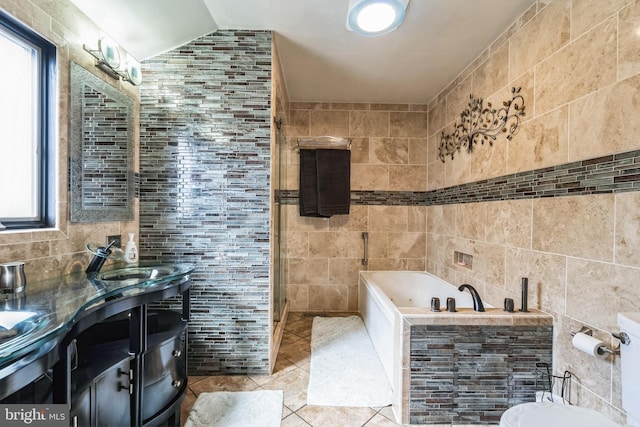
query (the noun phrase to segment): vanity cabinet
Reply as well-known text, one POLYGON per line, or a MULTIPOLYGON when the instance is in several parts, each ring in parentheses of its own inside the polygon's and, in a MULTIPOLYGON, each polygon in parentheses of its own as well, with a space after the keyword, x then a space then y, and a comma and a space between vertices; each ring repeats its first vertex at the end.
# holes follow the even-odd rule
POLYGON ((70 426, 120 426, 143 427, 180 425, 180 407, 187 389, 187 325, 190 314, 190 294, 192 265, 172 265, 128 268, 101 273, 102 284, 83 275, 51 279, 45 286, 33 287, 42 291, 28 294, 26 309, 38 314, 40 328, 13 341, 0 342, 0 404, 63 404, 68 406, 70 426), (158 302, 173 298, 170 309, 152 309, 158 302))
POLYGON ((123 426, 136 425, 135 418, 139 417, 143 425, 153 425, 167 417, 160 416, 170 410, 175 403, 182 400, 182 394, 186 388, 187 379, 186 362, 186 344, 187 322, 182 319, 180 313, 167 310, 149 310, 145 318, 146 332, 142 338, 146 343, 146 351, 135 352, 137 325, 133 324, 135 318, 130 311, 113 316, 85 330, 71 342, 71 425, 86 427, 101 426, 123 426), (140 414, 136 414, 135 402, 139 402, 140 414))

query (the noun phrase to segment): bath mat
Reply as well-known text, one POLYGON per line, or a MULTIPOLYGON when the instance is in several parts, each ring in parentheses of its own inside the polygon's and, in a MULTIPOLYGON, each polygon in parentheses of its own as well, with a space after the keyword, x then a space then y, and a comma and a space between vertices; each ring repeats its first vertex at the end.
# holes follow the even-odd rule
POLYGON ((220 392, 200 393, 184 425, 186 427, 277 427, 281 425, 283 398, 283 390, 261 390, 246 392, 220 392))
POLYGON ((358 315, 349 317, 315 317, 312 324, 311 363, 309 381, 307 392, 307 403, 311 405, 334 406, 370 407, 386 406, 391 404, 392 394, 391 388, 380 361, 368 335, 364 324, 358 315))

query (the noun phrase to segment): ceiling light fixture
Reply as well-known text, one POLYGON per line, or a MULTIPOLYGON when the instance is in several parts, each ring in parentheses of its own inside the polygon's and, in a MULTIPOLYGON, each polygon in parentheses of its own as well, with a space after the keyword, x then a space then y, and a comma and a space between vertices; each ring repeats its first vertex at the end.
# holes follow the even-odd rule
POLYGON ((406 10, 409 0, 350 0, 349 9, 346 26, 348 30, 367 36, 376 36, 385 34, 394 30, 400 26, 404 19, 406 14, 406 10))

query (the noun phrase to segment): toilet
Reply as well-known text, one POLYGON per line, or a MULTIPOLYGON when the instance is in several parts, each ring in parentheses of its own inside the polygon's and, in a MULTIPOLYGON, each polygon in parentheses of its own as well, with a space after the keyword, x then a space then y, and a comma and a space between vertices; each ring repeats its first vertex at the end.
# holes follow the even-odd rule
MULTIPOLYGON (((530 402, 517 405, 505 411, 500 420, 499 427, 619 427, 621 426, 595 410, 569 405, 546 402, 530 402)), ((628 335, 629 343, 620 345, 622 394, 622 407, 627 413, 627 427, 640 427, 640 362, 640 313, 618 313, 618 322, 621 331, 628 335)))

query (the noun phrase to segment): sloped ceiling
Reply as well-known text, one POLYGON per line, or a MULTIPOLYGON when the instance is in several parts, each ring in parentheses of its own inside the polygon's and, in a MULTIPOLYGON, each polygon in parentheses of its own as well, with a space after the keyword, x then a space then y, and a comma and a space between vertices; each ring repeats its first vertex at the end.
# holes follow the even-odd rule
POLYGON ((536 0, 410 0, 406 20, 397 31, 378 37, 364 37, 348 31, 345 26, 349 0, 71 0, 109 35, 139 60, 147 59, 219 29, 274 30, 289 95, 292 101, 372 102, 387 103, 426 103, 435 96, 481 52, 533 4, 536 0))

